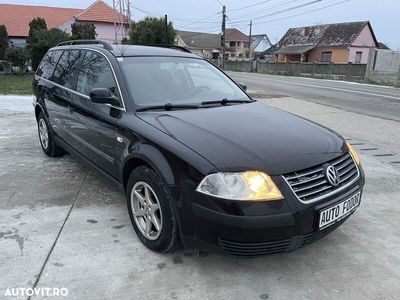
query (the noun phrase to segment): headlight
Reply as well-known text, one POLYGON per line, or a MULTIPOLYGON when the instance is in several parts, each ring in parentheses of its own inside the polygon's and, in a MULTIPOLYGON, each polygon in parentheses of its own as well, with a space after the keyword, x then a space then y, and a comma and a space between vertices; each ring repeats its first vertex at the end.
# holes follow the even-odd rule
POLYGON ((360 158, 358 154, 350 143, 346 142, 350 153, 355 161, 357 165, 360 165, 360 158))
POLYGON ((206 176, 201 182, 197 188, 197 191, 209 195, 216 197, 233 200, 257 200, 270 201, 284 199, 281 193, 270 177, 266 173, 255 171, 246 171, 248 172, 234 173, 217 173, 206 176))

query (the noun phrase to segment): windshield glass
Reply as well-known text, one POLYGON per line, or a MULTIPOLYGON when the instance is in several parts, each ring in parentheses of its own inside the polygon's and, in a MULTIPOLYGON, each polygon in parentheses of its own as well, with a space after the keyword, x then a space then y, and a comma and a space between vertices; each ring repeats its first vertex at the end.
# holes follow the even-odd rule
POLYGON ((134 100, 136 104, 141 106, 158 105, 169 103, 176 105, 185 103, 198 104, 204 101, 220 100, 224 99, 231 100, 250 100, 248 96, 226 76, 210 63, 201 59, 191 58, 169 57, 124 57, 120 63, 125 74, 126 79, 134 100))

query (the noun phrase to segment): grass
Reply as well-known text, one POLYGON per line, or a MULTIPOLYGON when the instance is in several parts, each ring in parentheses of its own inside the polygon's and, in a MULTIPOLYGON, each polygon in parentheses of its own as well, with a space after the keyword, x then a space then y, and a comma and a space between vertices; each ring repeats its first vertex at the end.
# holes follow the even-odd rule
POLYGON ((33 74, 20 74, 4 75, 0 74, 0 94, 5 94, 26 95, 31 95, 32 93, 32 86, 33 74))

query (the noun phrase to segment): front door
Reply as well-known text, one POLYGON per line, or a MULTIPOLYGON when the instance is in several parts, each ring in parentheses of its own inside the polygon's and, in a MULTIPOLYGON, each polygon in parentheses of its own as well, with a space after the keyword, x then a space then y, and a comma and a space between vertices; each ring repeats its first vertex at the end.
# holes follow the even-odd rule
POLYGON ((97 52, 88 50, 85 54, 79 71, 77 75, 74 99, 71 103, 70 111, 73 121, 69 129, 75 140, 77 150, 88 159, 107 173, 113 177, 118 178, 118 166, 119 158, 118 151, 119 147, 115 130, 115 123, 121 117, 124 112, 123 106, 115 107, 91 102, 89 95, 90 91, 94 88, 107 88, 120 99, 120 93, 117 87, 116 81, 109 63, 103 55, 97 52))

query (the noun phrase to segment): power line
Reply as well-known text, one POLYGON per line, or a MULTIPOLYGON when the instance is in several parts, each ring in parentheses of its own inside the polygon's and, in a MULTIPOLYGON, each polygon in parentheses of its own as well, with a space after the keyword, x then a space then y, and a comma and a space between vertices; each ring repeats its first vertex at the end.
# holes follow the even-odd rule
POLYGON ((272 1, 273 0, 266 0, 256 3, 246 6, 239 8, 229 10, 232 11, 230 12, 242 10, 253 7, 259 5, 264 4, 264 3, 272 1))
POLYGON ((276 21, 278 21, 294 17, 306 14, 317 11, 327 8, 331 7, 351 1, 352 0, 345 0, 334 3, 332 3, 328 5, 310 10, 295 14, 279 18, 269 20, 260 22, 252 25, 256 25, 268 23, 276 21))
MULTIPOLYGON (((221 12, 217 12, 212 15, 202 18, 198 20, 193 21, 192 19, 186 19, 171 17, 169 18, 179 22, 190 22, 184 26, 189 26, 189 25, 197 23, 214 24, 220 24, 220 22, 215 21, 203 22, 203 21, 214 17, 220 14, 221 14, 221 12)), ((164 17, 164 15, 159 13, 153 12, 146 9, 135 6, 132 7, 135 8, 137 10, 150 15, 160 17, 164 17)))
POLYGON ((275 8, 284 6, 291 3, 299 1, 305 1, 303 0, 291 0, 287 1, 282 1, 278 3, 276 4, 278 5, 269 6, 260 11, 260 9, 256 12, 247 13, 242 15, 235 16, 232 20, 234 21, 239 19, 239 20, 246 17, 251 16, 252 18, 257 16, 257 14, 264 13, 267 11, 271 10, 275 8))
MULTIPOLYGON (((299 5, 290 7, 276 12, 271 13, 261 16, 252 18, 253 20, 266 18, 267 17, 279 14, 293 10, 307 6, 323 1, 321 0, 315 0, 299 5)), ((236 21, 230 22, 233 24, 239 23, 248 22, 248 20, 242 20, 240 21, 236 21)))

